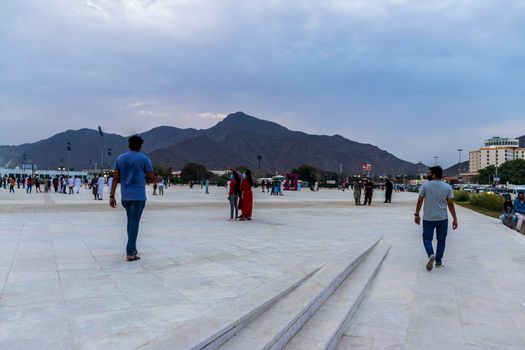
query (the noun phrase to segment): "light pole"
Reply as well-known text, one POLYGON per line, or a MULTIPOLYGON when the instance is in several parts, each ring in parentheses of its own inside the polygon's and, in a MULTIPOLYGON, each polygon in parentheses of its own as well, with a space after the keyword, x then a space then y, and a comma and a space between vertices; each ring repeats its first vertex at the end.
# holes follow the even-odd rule
POLYGON ((71 143, 69 142, 66 143, 67 157, 67 173, 69 178, 70 172, 70 153, 72 149, 71 147, 71 143))
POLYGON ((461 152, 464 150, 462 149, 457 149, 457 150, 459 153, 459 157, 458 174, 458 184, 460 184, 461 180, 461 171, 462 163, 461 152))
POLYGON ((112 148, 108 148, 107 154, 108 156, 108 161, 107 159, 108 165, 108 169, 111 169, 111 160, 112 152, 112 148))
POLYGON ((435 162, 435 166, 439 165, 438 164, 438 160, 439 156, 434 156, 435 162))
POLYGON ((257 156, 258 164, 258 171, 262 170, 261 169, 261 164, 262 156, 260 154, 257 156))
POLYGON ((101 175, 103 175, 104 167, 104 161, 103 163, 104 155, 104 141, 103 139, 104 135, 102 130, 100 126, 98 126, 99 136, 100 134, 101 140, 101 160, 100 165, 101 171, 101 175))

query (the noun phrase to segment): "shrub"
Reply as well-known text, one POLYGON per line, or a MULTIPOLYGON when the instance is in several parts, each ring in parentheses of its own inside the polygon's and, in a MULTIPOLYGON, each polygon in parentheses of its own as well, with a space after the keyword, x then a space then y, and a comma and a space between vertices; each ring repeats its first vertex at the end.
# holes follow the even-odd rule
POLYGON ((462 202, 466 202, 470 200, 470 195, 468 192, 462 191, 455 191, 454 194, 455 201, 462 202))
POLYGON ((504 197, 494 194, 480 193, 478 194, 472 194, 470 197, 470 204, 486 209, 494 211, 500 211, 502 207, 504 201, 504 197))

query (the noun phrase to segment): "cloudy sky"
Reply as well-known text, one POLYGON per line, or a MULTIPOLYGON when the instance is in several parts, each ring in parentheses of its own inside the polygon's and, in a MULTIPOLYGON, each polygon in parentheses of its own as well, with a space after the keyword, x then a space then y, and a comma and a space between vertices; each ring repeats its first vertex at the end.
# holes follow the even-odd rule
POLYGON ((517 136, 525 134, 525 2, 506 0, 423 1, 419 0, 326 0, 320 1, 258 0, 1 0, 0 8, 0 145, 35 141, 67 129, 102 126, 108 131, 126 134, 143 131, 159 125, 203 128, 211 126, 229 113, 241 110, 249 114, 277 122, 292 129, 321 134, 340 134, 353 140, 375 144, 407 160, 433 163, 436 154, 444 166, 457 161, 457 148, 472 149, 480 146, 483 139, 494 135, 517 136))

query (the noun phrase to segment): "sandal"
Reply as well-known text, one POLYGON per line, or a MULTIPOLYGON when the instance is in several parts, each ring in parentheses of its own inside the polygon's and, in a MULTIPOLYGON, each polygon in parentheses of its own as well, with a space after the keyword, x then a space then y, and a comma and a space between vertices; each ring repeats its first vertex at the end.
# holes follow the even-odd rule
POLYGON ((140 260, 140 257, 136 255, 132 256, 127 256, 127 261, 131 261, 140 260))

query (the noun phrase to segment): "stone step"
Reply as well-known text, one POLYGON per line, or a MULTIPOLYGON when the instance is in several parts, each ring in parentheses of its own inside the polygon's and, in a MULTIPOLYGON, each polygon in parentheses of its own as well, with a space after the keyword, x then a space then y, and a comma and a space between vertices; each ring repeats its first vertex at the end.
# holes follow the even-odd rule
POLYGON ((215 349, 234 335, 240 329, 281 299, 313 276, 323 266, 315 265, 305 265, 295 268, 258 288, 251 293, 236 299, 226 305, 220 305, 201 316, 185 324, 166 334, 143 345, 138 349, 145 350, 200 350, 204 349, 208 350, 215 349))
POLYGON ((347 253, 336 257, 317 272, 308 280, 280 300, 233 336, 230 340, 220 347, 220 350, 257 350, 261 349, 268 350, 281 350, 287 344, 319 308, 374 248, 382 238, 372 243, 365 244, 361 249, 355 250, 351 253, 347 253))
POLYGON ((313 317, 307 322, 290 342, 286 346, 283 350, 332 350, 336 348, 343 334, 348 328, 353 315, 358 308, 367 290, 387 255, 391 246, 381 242, 362 262, 319 309, 313 317))

